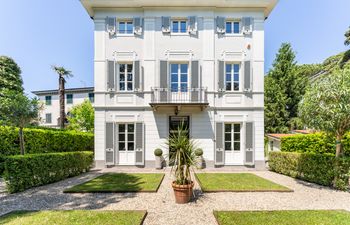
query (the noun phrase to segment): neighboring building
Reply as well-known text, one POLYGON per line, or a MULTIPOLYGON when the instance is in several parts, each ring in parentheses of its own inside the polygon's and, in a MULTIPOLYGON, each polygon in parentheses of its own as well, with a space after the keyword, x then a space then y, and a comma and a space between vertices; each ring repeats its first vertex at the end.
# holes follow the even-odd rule
MULTIPOLYGON (((40 116, 41 118, 40 125, 44 126, 53 127, 59 127, 59 123, 58 123, 60 115, 59 112, 59 99, 58 90, 45 90, 41 91, 33 91, 32 93, 38 96, 39 100, 42 102, 44 107, 42 111, 40 116)), ((82 103, 85 99, 89 99, 93 104, 94 100, 94 87, 86 87, 84 88, 73 88, 65 89, 65 110, 66 114, 70 112, 68 111, 74 106, 82 103)))
POLYGON ((203 150, 207 167, 230 165, 264 167, 264 22, 278 0, 176 0, 169 1, 151 0, 80 0, 93 20, 95 27, 94 35, 95 45, 94 65, 95 87, 95 160, 97 166, 114 165, 154 166, 154 149, 161 147, 167 156, 169 152, 165 146, 165 140, 182 120, 189 129, 190 135, 203 150))

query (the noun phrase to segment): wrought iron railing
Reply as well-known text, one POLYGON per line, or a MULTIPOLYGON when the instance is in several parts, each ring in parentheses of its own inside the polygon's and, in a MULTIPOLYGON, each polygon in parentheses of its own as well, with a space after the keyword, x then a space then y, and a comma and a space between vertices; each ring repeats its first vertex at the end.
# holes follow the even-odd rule
POLYGON ((168 104, 175 103, 191 103, 204 104, 208 103, 207 96, 207 88, 183 88, 185 87, 172 89, 170 88, 163 88, 155 87, 153 88, 152 89, 152 100, 151 98, 152 103, 170 103, 168 104))

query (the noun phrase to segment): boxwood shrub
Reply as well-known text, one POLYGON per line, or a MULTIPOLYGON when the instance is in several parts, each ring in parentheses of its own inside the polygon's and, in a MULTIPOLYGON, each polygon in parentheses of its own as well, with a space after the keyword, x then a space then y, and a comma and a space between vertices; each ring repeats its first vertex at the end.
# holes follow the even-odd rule
MULTIPOLYGON (((317 133, 313 134, 306 134, 308 135, 300 134, 294 135, 281 138, 281 151, 286 152, 312 153, 318 153, 322 154, 326 153, 335 154, 335 138, 325 134, 326 133, 317 133)), ((344 153, 345 156, 350 156, 350 133, 347 133, 342 141, 344 153)))
POLYGON ((13 193, 26 190, 30 188, 47 184, 59 181, 69 177, 75 176, 89 170, 93 161, 93 152, 87 151, 83 152, 75 152, 53 153, 34 154, 10 156, 5 158, 5 166, 4 177, 7 189, 9 193, 13 193))
POLYGON ((296 178, 326 186, 332 186, 338 189, 347 189, 349 186, 350 160, 350 157, 343 157, 336 159, 333 154, 300 153, 280 152, 269 152, 269 166, 270 170, 286 175, 296 178))

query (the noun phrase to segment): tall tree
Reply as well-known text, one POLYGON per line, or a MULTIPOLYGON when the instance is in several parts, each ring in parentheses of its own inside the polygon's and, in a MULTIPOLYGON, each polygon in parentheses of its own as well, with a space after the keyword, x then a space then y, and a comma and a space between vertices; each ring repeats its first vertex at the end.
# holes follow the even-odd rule
POLYGON ((93 132, 94 128, 94 110, 92 105, 90 101, 88 100, 83 100, 85 101, 81 104, 74 106, 70 111, 68 118, 69 123, 68 128, 71 129, 81 131, 89 132, 93 132))
POLYGON ((350 69, 334 71, 330 76, 326 76, 319 79, 309 87, 303 99, 300 103, 299 110, 301 118, 308 127, 327 132, 336 137, 336 156, 339 157, 342 153, 342 146, 341 142, 345 133, 350 130, 350 108, 349 104, 350 100, 350 69))
POLYGON ((10 98, 0 98, 0 117, 4 119, 2 121, 6 125, 10 125, 14 126, 19 127, 19 131, 20 151, 23 156, 25 152, 24 139, 23 128, 29 125, 38 121, 39 119, 39 112, 41 108, 38 99, 30 99, 25 94, 19 93, 15 91, 10 91, 8 90, 4 92, 10 98))
POLYGON ((64 129, 66 120, 65 107, 65 86, 66 78, 72 77, 73 76, 71 71, 67 70, 63 67, 56 66, 52 66, 52 69, 58 74, 59 78, 59 101, 60 111, 59 124, 61 129, 64 129))
POLYGON ((5 56, 0 56, 0 97, 7 97, 5 94, 8 90, 17 92, 18 93, 23 93, 23 86, 22 88, 23 82, 21 76, 21 70, 20 68, 12 58, 5 56))
POLYGON ((346 46, 350 45, 350 27, 349 27, 345 34, 345 39, 344 43, 346 46))

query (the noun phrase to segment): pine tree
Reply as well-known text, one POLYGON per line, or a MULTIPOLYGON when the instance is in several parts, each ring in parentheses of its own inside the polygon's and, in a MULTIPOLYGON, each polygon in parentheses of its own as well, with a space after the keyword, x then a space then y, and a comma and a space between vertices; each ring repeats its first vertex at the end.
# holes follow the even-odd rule
POLYGON ((12 58, 5 56, 0 56, 0 96, 1 98, 8 97, 6 93, 11 93, 8 91, 12 91, 18 93, 23 93, 23 86, 22 88, 23 82, 21 76, 21 70, 20 68, 12 58))

